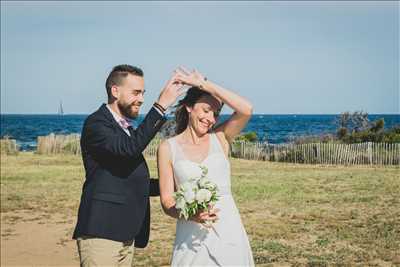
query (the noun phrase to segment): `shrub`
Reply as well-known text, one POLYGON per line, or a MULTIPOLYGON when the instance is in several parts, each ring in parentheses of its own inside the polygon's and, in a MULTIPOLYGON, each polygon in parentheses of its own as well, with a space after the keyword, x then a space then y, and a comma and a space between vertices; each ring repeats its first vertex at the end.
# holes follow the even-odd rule
POLYGON ((253 131, 249 132, 243 133, 236 137, 235 140, 236 141, 254 142, 256 142, 258 141, 258 137, 256 132, 253 131))
POLYGON ((359 112, 355 112, 351 114, 348 112, 343 112, 336 121, 338 125, 337 136, 338 140, 344 143, 352 143, 375 142, 400 143, 400 126, 398 125, 392 129, 386 130, 384 129, 385 123, 383 117, 373 122, 369 121, 367 113, 359 112))

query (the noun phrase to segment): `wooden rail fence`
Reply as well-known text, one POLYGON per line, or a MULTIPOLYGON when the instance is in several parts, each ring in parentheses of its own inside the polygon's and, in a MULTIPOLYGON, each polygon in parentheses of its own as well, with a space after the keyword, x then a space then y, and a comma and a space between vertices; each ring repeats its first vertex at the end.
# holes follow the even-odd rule
POLYGON ((232 157, 256 160, 312 164, 352 165, 400 165, 400 143, 371 143, 373 142, 351 144, 329 143, 292 144, 273 144, 261 143, 237 142, 232 144, 231 155, 232 157))
POLYGON ((47 136, 39 136, 37 139, 37 151, 35 151, 39 154, 59 154, 61 153, 74 154, 76 155, 81 153, 80 142, 80 135, 78 134, 60 135, 56 135, 52 133, 47 136))
MULTIPOLYGON (((352 165, 400 165, 400 143, 374 143, 370 142, 366 143, 347 144, 335 143, 283 144, 271 144, 260 142, 250 142, 238 141, 231 144, 230 157, 253 160, 296 163, 313 164, 352 165)), ((80 154, 80 145, 79 141, 80 137, 78 134, 68 135, 57 135, 51 134, 47 136, 38 137, 37 153, 42 154, 67 153, 80 154)), ((149 144, 144 152, 146 156, 155 157, 161 140, 157 137, 149 144)))

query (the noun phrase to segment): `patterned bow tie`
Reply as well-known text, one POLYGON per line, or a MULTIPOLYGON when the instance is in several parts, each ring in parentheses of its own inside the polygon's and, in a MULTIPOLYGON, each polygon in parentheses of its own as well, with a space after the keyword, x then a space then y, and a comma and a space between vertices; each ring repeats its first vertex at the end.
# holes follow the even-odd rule
POLYGON ((120 119, 120 121, 119 121, 121 126, 125 129, 128 129, 128 127, 132 127, 131 125, 131 121, 126 119, 120 119))

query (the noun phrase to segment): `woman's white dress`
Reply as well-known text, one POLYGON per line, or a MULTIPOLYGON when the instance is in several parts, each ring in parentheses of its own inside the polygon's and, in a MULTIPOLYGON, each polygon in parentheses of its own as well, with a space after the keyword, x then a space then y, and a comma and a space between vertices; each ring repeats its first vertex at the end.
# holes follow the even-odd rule
POLYGON ((206 228, 200 224, 192 221, 187 221, 183 219, 178 219, 176 227, 176 236, 174 244, 171 266, 254 266, 253 256, 246 232, 244 228, 237 208, 231 193, 230 168, 230 164, 225 155, 221 145, 215 133, 210 133, 210 145, 207 157, 200 163, 195 162, 187 159, 181 147, 177 142, 175 137, 168 139, 172 154, 173 169, 175 182, 178 186, 187 180, 192 178, 199 177, 201 173, 200 165, 208 168, 208 178, 218 185, 220 197, 215 207, 221 210, 218 214, 219 220, 214 224, 214 229, 206 228))

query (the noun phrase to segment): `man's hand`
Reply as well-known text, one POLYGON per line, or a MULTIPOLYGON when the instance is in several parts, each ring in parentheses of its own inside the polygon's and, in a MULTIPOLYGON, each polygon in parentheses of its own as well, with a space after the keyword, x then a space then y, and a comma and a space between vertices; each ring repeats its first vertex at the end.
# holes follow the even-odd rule
POLYGON ((157 101, 160 105, 166 109, 167 109, 174 103, 175 103, 176 99, 185 92, 184 88, 184 84, 177 79, 178 73, 175 71, 174 75, 171 78, 167 83, 161 92, 159 97, 157 101))

